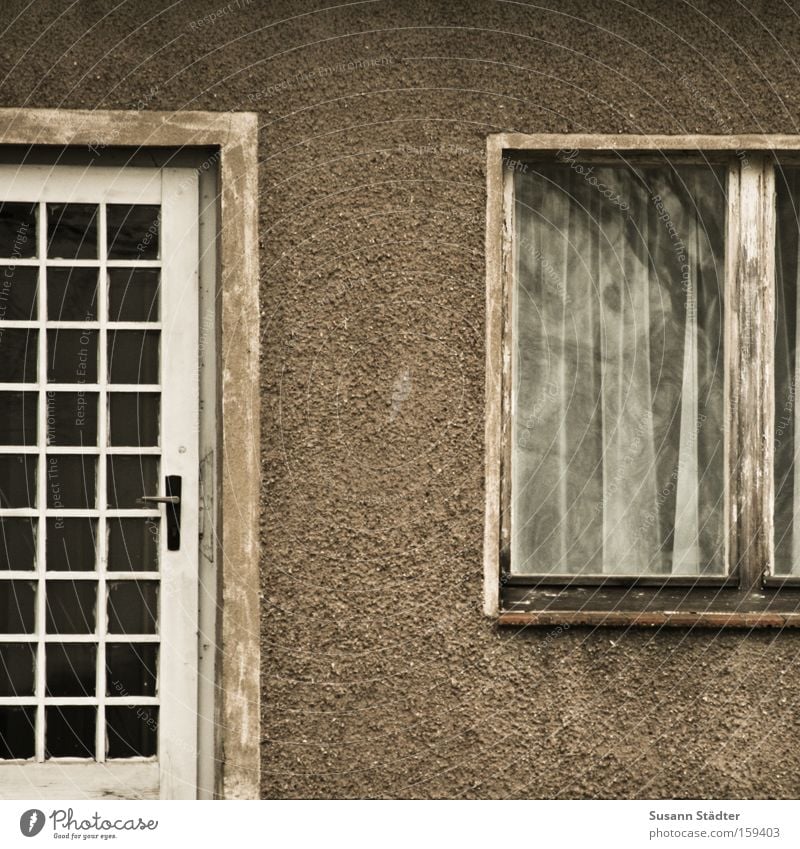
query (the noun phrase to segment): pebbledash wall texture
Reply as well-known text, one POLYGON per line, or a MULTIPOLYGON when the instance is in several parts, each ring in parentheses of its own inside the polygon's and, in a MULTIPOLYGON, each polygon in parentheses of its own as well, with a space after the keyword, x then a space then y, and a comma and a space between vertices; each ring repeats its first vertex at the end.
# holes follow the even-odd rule
POLYGON ((800 132, 800 17, 784 2, 551 2, 372 0, 341 5, 313 0, 207 2, 9 3, 4 4, 0 106, 258 111, 260 118, 263 459, 263 796, 268 797, 796 797, 800 791, 799 632, 613 629, 499 630, 481 614, 484 433, 484 299, 485 139, 493 132, 703 133, 800 132))

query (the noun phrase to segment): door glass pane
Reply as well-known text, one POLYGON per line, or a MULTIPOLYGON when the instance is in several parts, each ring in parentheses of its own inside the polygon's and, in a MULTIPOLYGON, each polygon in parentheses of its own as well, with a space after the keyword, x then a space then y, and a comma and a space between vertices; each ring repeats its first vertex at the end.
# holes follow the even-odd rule
POLYGON ((38 345, 38 331, 33 329, 11 328, 3 328, 0 334, 0 382, 14 382, 35 383, 37 379, 38 345))
POLYGON ((47 330, 47 378, 49 382, 64 383, 97 383, 97 348, 98 332, 94 330, 66 329, 47 330))
POLYGON ((97 583, 92 580, 73 581, 69 580, 48 580, 46 584, 46 629, 48 634, 88 634, 95 632, 97 583))
POLYGON ((153 322, 159 319, 159 283, 160 273, 159 269, 141 268, 113 268, 108 270, 109 282, 109 320, 114 321, 138 321, 153 322))
POLYGON ((19 455, 13 454, 0 455, 0 508, 30 508, 36 506, 36 484, 38 461, 37 455, 31 454, 19 455))
POLYGON ((97 319, 97 297, 98 269, 89 267, 74 267, 70 268, 50 267, 47 271, 47 316, 50 321, 92 321, 97 319))
POLYGON ((97 459, 94 455, 47 455, 47 506, 52 509, 77 508, 81 509, 94 508, 96 499, 96 469, 97 459))
POLYGON ((46 758, 70 757, 75 758, 93 758, 95 749, 96 708, 92 706, 47 706, 45 710, 45 734, 46 758))
POLYGON ((116 384, 157 384, 159 380, 159 331, 120 330, 108 332, 108 340, 109 382, 116 384))
POLYGON ((0 633, 11 634, 29 634, 35 632, 35 611, 36 585, 33 581, 3 580, 0 583, 0 633))
POLYGON ((106 650, 106 667, 107 695, 123 697, 134 696, 155 696, 156 690, 158 645, 151 643, 108 643, 106 650))
POLYGON ((108 571, 158 571, 159 532, 160 520, 153 516, 146 519, 112 518, 107 519, 108 535, 108 571))
POLYGON ((36 256, 38 203, 2 202, 0 206, 0 257, 7 258, 31 258, 36 256))
POLYGON ((0 570, 31 570, 35 568, 36 544, 36 520, 28 517, 0 517, 0 570))
POLYGON ((155 634, 158 618, 158 583, 154 581, 130 581, 108 582, 108 633, 119 634, 155 634))
POLYGON ((154 446, 158 445, 159 429, 159 403, 160 397, 158 393, 115 393, 109 393, 109 444, 113 446, 154 446))
POLYGON ((37 299, 38 269, 34 267, 18 266, 4 266, 0 275, 0 321, 31 321, 37 319, 37 299))
POLYGON ((35 445, 37 440, 38 404, 38 392, 12 392, 2 391, 0 397, 0 444, 5 445, 31 446, 35 445))
POLYGON ((131 259, 146 260, 157 259, 159 255, 160 206, 138 204, 134 205, 108 204, 107 209, 108 247, 108 258, 116 260, 131 259))
POLYGON ((36 707, 26 706, 0 706, 0 759, 32 759, 35 755, 35 733, 36 707))
POLYGON ((157 495, 158 483, 158 456, 115 455, 107 458, 107 481, 108 485, 107 500, 109 508, 128 508, 151 509, 151 505, 138 503, 138 499, 145 495, 157 495))
POLYGON ((47 391, 46 396, 46 408, 47 412, 46 429, 48 445, 93 446, 97 445, 97 426, 98 392, 59 392, 47 391))
POLYGON ((6 643, 0 645, 0 697, 18 697, 33 696, 35 692, 36 645, 31 643, 6 643))
POLYGON ((516 265, 512 338, 511 571, 518 574, 719 575, 724 574, 724 496, 725 492, 723 310, 727 171, 723 168, 688 165, 587 167, 571 162, 526 165, 526 170, 514 170, 516 265))
POLYGON ((48 643, 46 647, 46 695, 53 697, 75 697, 94 696, 96 691, 96 667, 97 645, 89 643, 48 643))
POLYGON ((47 204, 48 232, 48 258, 56 258, 69 259, 73 258, 86 259, 97 258, 97 222, 98 206, 90 204, 47 204))
POLYGON ((46 566, 48 571, 93 571, 95 567, 97 524, 97 519, 79 517, 48 518, 46 530, 46 566))
POLYGON ((112 759, 138 757, 154 757, 157 752, 158 720, 158 707, 147 705, 145 706, 110 706, 106 707, 107 733, 107 758, 112 759))

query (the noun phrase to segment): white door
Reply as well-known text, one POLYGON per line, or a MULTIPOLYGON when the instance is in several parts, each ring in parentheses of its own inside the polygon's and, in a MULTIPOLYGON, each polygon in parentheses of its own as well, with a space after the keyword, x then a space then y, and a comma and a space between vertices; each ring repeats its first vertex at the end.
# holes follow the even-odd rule
POLYGON ((195 797, 197 761, 198 458, 198 188, 196 173, 179 169, 0 166, 0 798, 195 797))

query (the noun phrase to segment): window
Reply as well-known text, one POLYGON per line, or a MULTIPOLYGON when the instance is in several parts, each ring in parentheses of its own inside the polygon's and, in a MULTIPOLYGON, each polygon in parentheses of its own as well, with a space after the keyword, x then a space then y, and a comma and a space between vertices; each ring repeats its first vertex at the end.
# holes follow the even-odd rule
POLYGON ((255 125, 253 120, 195 114, 185 117, 95 113, 78 119, 68 113, 22 115, 0 110, 0 162, 0 198, 0 798, 162 798, 257 797, 259 744, 238 734, 257 716, 258 634, 246 626, 258 609, 257 490, 257 401, 252 392, 252 374, 257 362, 257 322, 249 319, 257 290, 255 220, 255 125), (14 160, 20 135, 53 147, 27 147, 23 161, 14 160), (221 540, 236 564, 222 570, 221 540), (241 680, 243 657, 255 680, 241 680), (217 411, 236 415, 226 424, 217 411), (135 148, 137 138, 154 147, 135 148), (227 510, 233 490, 236 509, 227 510))
POLYGON ((487 254, 487 501, 485 543, 485 611, 506 623, 785 625, 800 622, 800 470, 800 405, 795 406, 800 232, 800 139, 697 137, 532 137, 503 135, 490 137, 487 254))

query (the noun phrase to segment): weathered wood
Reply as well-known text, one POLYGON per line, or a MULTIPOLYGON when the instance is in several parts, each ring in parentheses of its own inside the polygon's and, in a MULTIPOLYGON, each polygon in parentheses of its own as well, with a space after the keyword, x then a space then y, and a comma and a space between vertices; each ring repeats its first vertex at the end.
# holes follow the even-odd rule
POLYGON ((485 511, 483 560, 484 564, 484 592, 483 607, 485 615, 495 617, 499 611, 500 571, 499 555, 500 549, 501 499, 500 487, 502 431, 502 333, 503 299, 502 273, 503 255, 503 182, 502 149, 497 136, 489 136, 487 142, 486 265, 486 352, 485 445, 485 511))
POLYGON ((143 761, 135 763, 107 763, 102 765, 52 761, 45 763, 7 763, 0 773, 0 800, 71 799, 137 800, 159 798, 159 767, 156 761, 143 761))
POLYGON ((754 151, 787 151, 800 150, 800 135, 772 134, 717 135, 686 134, 682 135, 586 134, 538 134, 501 133, 489 137, 503 150, 545 150, 572 149, 592 151, 612 150, 699 151, 735 151, 739 150, 754 151))

